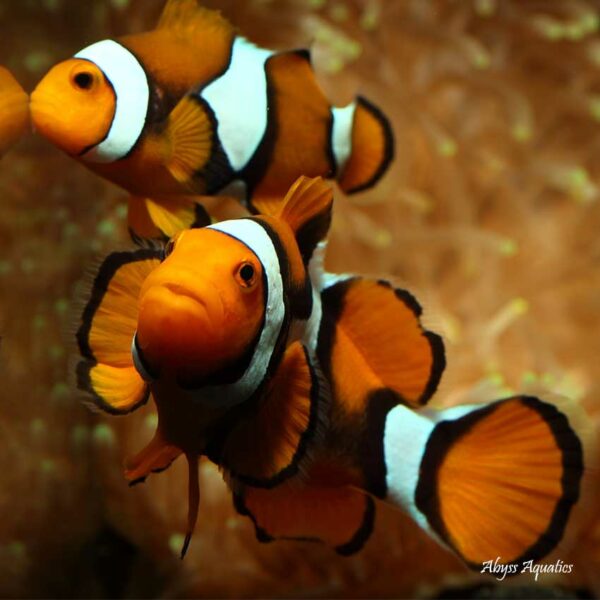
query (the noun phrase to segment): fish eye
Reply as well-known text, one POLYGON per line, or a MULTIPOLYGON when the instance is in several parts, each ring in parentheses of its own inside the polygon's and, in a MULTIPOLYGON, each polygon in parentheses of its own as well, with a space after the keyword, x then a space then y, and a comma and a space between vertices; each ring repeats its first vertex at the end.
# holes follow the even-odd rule
POLYGON ((73 78, 73 82, 76 87, 82 90, 88 90, 92 87, 94 82, 94 78, 92 74, 88 72, 84 71, 76 74, 73 78))
POLYGON ((243 262, 238 268, 236 272, 236 280, 241 286, 245 288, 249 288, 253 286, 256 282, 256 269, 251 263, 247 262, 243 262))

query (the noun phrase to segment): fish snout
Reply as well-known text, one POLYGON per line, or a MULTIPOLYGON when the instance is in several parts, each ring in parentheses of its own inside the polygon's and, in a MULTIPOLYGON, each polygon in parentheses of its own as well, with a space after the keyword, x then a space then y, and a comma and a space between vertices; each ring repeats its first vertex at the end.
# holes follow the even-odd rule
POLYGON ((194 288, 177 281, 157 281, 144 290, 140 298, 140 306, 137 331, 137 343, 149 367, 159 372, 165 369, 179 374, 193 372, 195 376, 209 372, 214 361, 214 351, 220 344, 220 323, 223 311, 217 294, 194 288))

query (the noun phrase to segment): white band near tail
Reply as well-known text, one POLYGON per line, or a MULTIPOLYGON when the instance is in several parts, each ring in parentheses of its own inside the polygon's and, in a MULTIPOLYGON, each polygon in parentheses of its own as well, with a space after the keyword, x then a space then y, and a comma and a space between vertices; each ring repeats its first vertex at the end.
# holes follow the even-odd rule
POLYGON ((239 403, 249 398, 257 389, 264 379, 282 327, 285 315, 283 283, 278 255, 271 239, 263 227, 251 219, 237 219, 218 223, 207 228, 222 232, 237 239, 247 246, 256 255, 263 267, 267 283, 267 298, 264 325, 250 363, 243 375, 235 383, 204 387, 195 394, 198 401, 212 406, 225 408, 239 403))
POLYGON ((413 519, 424 529, 433 534, 426 517, 417 507, 415 501, 415 491, 418 483, 420 472, 420 467, 426 445, 435 425, 430 419, 403 405, 398 405, 388 413, 385 424, 384 437, 384 455, 386 470, 387 495, 389 499, 406 510, 413 519))
POLYGON ((337 171, 338 175, 342 172, 352 152, 352 132, 356 107, 356 103, 354 103, 342 108, 331 108, 333 118, 332 139, 332 148, 336 163, 337 171))
POLYGON ((115 112, 110 129, 104 140, 84 154, 82 158, 91 162, 108 163, 124 157, 130 152, 138 140, 145 125, 149 101, 149 85, 145 71, 135 56, 123 46, 112 40, 104 40, 87 47, 76 54, 75 58, 88 60, 96 65, 103 73, 114 89, 115 97, 115 112))
POLYGON ((264 64, 273 53, 259 48, 242 38, 237 36, 233 44, 231 61, 227 71, 204 89, 201 93, 201 97, 206 100, 216 116, 218 137, 233 169, 239 171, 245 167, 261 143, 267 127, 268 117, 267 79, 264 64))

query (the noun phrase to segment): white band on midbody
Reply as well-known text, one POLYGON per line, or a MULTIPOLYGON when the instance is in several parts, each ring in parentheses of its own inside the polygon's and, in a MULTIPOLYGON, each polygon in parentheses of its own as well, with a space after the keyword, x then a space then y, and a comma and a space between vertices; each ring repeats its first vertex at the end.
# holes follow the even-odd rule
POLYGON ((257 389, 266 376, 269 364, 282 328, 285 314, 283 283, 278 255, 271 239, 263 227, 254 221, 247 219, 236 219, 209 226, 209 229, 220 231, 241 241, 255 254, 263 266, 267 284, 267 296, 264 325, 250 363, 242 376, 235 383, 213 386, 206 386, 193 393, 195 399, 210 406, 225 408, 242 402, 250 397, 257 389))
POLYGON ((217 130, 219 139, 233 169, 239 171, 245 167, 256 151, 266 131, 268 120, 267 78, 264 64, 273 53, 257 47, 241 37, 237 37, 233 44, 231 61, 227 71, 204 89, 199 95, 208 102, 216 117, 218 124, 217 130))
POLYGON ((149 85, 145 71, 134 55, 120 44, 112 40, 104 40, 87 47, 76 54, 75 58, 88 60, 96 65, 104 74, 113 87, 115 95, 115 112, 110 129, 104 140, 84 154, 82 158, 91 162, 108 163, 122 158, 128 154, 137 142, 145 125, 149 99, 149 85))
POLYGON ((332 108, 331 110, 333 117, 332 140, 332 148, 336 163, 338 176, 342 172, 352 151, 352 132, 356 107, 356 103, 352 103, 344 108, 332 108))

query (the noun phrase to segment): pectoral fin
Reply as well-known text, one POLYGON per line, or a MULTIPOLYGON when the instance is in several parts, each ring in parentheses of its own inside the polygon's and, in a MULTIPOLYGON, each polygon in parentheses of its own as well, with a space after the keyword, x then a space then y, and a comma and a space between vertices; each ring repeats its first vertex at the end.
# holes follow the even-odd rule
POLYGON ((160 250, 147 248, 131 252, 120 252, 109 255, 102 264, 94 280, 82 317, 77 337, 82 358, 77 367, 78 387, 90 394, 93 402, 100 408, 111 413, 121 414, 134 410, 148 399, 148 387, 135 369, 131 352, 131 345, 137 322, 139 292, 146 277, 160 262, 160 250))
POLYGON ((323 400, 319 382, 305 349, 298 341, 288 347, 282 360, 255 415, 239 421, 228 434, 216 459, 237 480, 259 487, 272 487, 296 474, 307 456, 309 445, 314 439, 323 408, 323 400))

